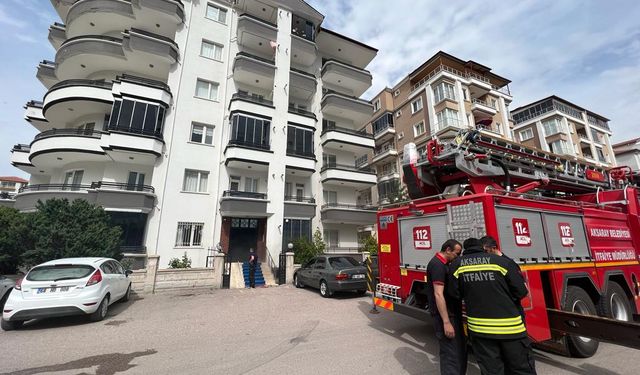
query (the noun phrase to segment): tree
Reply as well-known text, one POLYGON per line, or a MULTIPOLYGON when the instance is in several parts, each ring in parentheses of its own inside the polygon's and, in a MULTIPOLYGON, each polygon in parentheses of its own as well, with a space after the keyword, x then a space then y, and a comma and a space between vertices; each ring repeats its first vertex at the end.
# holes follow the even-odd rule
POLYGON ((310 241, 306 238, 302 237, 298 239, 293 241, 294 259, 294 263, 299 264, 304 264, 312 258, 324 252, 326 248, 326 245, 322 238, 322 234, 318 228, 317 228, 313 235, 312 241, 310 241))
POLYGON ((112 224, 109 215, 99 206, 95 206, 84 200, 80 199, 75 200, 71 203, 66 199, 51 199, 44 203, 39 200, 35 212, 30 215, 27 220, 33 243, 29 250, 25 251, 22 258, 24 264, 30 266, 54 259, 70 257, 108 257, 118 259, 122 257, 120 250, 122 228, 112 224))
POLYGON ((401 184, 400 180, 395 180, 393 186, 389 191, 386 198, 390 203, 396 203, 408 200, 409 198, 406 189, 406 187, 401 184))
POLYGON ((377 255, 378 249, 378 245, 377 240, 375 236, 369 234, 369 235, 365 236, 360 239, 360 251, 363 252, 369 252, 371 256, 372 255, 377 255))
POLYGON ((192 260, 188 257, 186 252, 185 251, 182 257, 183 258, 171 258, 169 262, 169 268, 176 269, 192 268, 191 267, 192 260))
POLYGON ((29 248, 28 231, 26 215, 21 213, 16 209, 0 206, 0 274, 15 274, 21 262, 20 258, 23 251, 29 248))

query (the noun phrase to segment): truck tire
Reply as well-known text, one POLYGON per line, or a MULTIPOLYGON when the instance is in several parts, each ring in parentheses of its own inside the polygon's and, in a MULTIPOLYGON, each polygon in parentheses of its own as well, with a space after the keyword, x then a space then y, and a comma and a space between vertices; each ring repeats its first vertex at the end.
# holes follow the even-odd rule
MULTIPOLYGON (((585 315, 597 315, 596 307, 586 291, 579 287, 575 286, 569 286, 567 289, 567 294, 563 310, 577 313, 585 315)), ((566 345, 571 356, 579 358, 587 358, 593 356, 596 352, 599 346, 599 341, 584 337, 572 335, 568 335, 566 338, 566 345)))
POLYGON ((610 282, 604 295, 600 300, 599 307, 599 311, 602 316, 622 321, 631 321, 633 311, 628 298, 623 288, 616 282, 610 282))

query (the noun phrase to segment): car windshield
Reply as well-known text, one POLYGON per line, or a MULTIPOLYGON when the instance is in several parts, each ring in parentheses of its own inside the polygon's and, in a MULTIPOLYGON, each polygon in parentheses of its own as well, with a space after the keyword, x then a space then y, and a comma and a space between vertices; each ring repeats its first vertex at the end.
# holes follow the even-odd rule
POLYGON ((358 262, 352 258, 348 257, 331 257, 330 259, 329 257, 329 262, 332 268, 337 269, 354 267, 355 266, 359 266, 358 262))
POLYGON ((31 270, 26 277, 27 280, 32 281, 52 281, 84 278, 90 275, 95 269, 88 265, 52 265, 48 266, 43 266, 37 267, 31 270))

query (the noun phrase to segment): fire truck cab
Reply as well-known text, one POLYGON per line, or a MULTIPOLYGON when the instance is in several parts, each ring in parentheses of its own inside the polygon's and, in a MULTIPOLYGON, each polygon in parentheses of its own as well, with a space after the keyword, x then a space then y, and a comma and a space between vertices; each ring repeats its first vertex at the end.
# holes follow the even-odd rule
POLYGON ((608 170, 482 135, 476 131, 463 131, 452 141, 444 145, 434 140, 428 142, 426 154, 419 157, 411 144, 405 146, 403 171, 405 184, 412 201, 382 209, 378 213, 379 268, 380 279, 374 299, 375 305, 429 321, 425 289, 427 264, 447 239, 454 238, 461 242, 470 237, 492 236, 498 241, 500 249, 520 266, 530 292, 522 301, 528 333, 532 340, 554 350, 580 357, 591 357, 598 349, 598 340, 620 343, 629 339, 618 324, 607 330, 615 337, 587 332, 592 323, 579 320, 576 314, 610 318, 593 323, 611 324, 611 319, 631 323, 640 306, 639 297, 640 202, 634 174, 627 167, 608 170))

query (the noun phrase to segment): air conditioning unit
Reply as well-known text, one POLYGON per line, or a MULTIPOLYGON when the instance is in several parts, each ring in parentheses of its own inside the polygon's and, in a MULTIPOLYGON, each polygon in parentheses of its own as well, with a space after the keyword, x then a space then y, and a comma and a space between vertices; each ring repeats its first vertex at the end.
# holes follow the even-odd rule
POLYGON ((404 132, 400 132, 399 134, 398 132, 398 140, 402 139, 404 136, 404 132))

